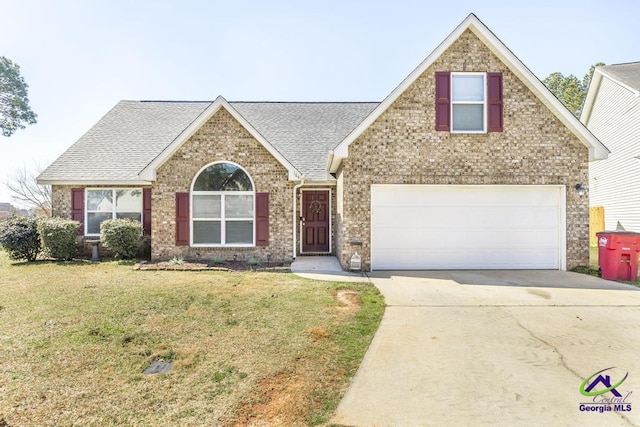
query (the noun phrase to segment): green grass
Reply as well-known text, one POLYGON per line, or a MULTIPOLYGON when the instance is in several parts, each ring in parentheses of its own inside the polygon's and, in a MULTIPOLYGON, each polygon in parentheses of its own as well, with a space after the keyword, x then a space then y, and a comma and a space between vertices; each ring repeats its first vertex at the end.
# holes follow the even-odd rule
MULTIPOLYGON (((354 314, 355 322, 350 324, 342 322, 336 323, 332 328, 329 334, 340 350, 330 364, 332 371, 339 372, 349 379, 355 375, 364 355, 363 349, 368 348, 370 342, 378 327, 384 311, 384 301, 378 290, 374 286, 349 284, 336 286, 336 290, 359 290, 362 308, 354 314)), ((313 396, 320 409, 308 415, 305 419, 309 425, 320 425, 328 422, 330 416, 336 408, 343 394, 343 390, 333 389, 328 389, 323 392, 313 396)))
POLYGON ((596 269, 596 271, 599 267, 598 260, 598 246, 590 246, 590 259, 589 266, 596 269))
POLYGON ((284 424, 321 424, 327 421, 362 359, 384 311, 383 299, 374 287, 367 284, 343 284, 306 280, 292 274, 253 272, 134 271, 130 263, 108 262, 13 263, 0 251, 0 425, 158 425, 228 425, 245 420, 284 420, 284 424), (343 288, 359 292, 363 308, 354 312, 336 310, 335 291, 343 288), (173 370, 167 374, 147 376, 141 373, 153 360, 173 361, 173 370), (274 387, 296 403, 280 406, 274 387))

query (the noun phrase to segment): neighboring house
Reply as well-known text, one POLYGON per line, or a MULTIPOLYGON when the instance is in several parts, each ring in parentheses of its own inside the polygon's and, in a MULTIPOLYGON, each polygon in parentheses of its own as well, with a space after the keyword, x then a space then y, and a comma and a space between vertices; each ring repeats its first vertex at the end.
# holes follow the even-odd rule
POLYGON ((595 225, 596 231, 613 230, 620 226, 629 231, 640 232, 640 62, 596 67, 587 95, 581 116, 581 120, 587 127, 611 152, 607 160, 591 163, 589 185, 590 203, 594 211, 600 218, 604 210, 604 222, 595 225))
POLYGON ((306 254, 335 254, 346 269, 353 254, 360 254, 364 269, 424 269, 509 268, 565 269, 588 263, 588 195, 579 195, 574 186, 588 181, 588 161, 606 158, 608 151, 474 15, 469 15, 382 103, 300 103, 228 102, 221 96, 213 102, 120 102, 39 177, 40 183, 53 185, 53 215, 83 221, 86 236, 98 234, 100 220, 135 213, 151 236, 152 259, 223 257, 289 259, 306 254), (127 190, 127 207, 101 201, 127 190))
POLYGON ((1 202, 3 203, 0 203, 0 221, 5 220, 9 218, 15 214, 16 210, 10 203, 1 202))

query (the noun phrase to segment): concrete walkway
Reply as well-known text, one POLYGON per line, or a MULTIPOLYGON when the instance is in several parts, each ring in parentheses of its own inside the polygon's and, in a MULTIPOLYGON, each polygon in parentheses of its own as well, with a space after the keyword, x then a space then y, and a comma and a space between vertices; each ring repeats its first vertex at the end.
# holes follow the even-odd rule
MULTIPOLYGON (((640 292, 637 288, 580 274, 554 271, 464 272, 387 272, 371 274, 371 279, 384 295, 388 306, 380 327, 351 385, 336 411, 332 424, 353 426, 476 426, 480 425, 557 426, 595 425, 621 426, 640 425, 640 292), (628 374, 628 378, 617 389, 623 396, 632 391, 623 408, 631 411, 586 412, 580 410, 580 403, 596 409, 607 407, 580 393, 580 386, 584 379, 599 371, 610 367, 611 384, 628 374)), ((595 400, 614 396, 609 392, 595 400)))
POLYGON ((302 277, 315 280, 355 282, 370 282, 365 273, 359 272, 353 272, 343 271, 341 266, 336 257, 332 256, 300 256, 295 259, 290 268, 292 272, 302 277))

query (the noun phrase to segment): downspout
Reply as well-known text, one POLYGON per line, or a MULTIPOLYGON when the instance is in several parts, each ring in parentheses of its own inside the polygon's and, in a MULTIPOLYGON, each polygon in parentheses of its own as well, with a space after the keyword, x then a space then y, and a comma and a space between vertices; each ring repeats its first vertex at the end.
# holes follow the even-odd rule
POLYGON ((298 219, 296 209, 297 197, 297 190, 304 185, 304 177, 301 177, 300 183, 294 186, 293 191, 292 204, 293 226, 293 232, 292 255, 292 259, 295 260, 297 251, 296 250, 297 226, 298 219))

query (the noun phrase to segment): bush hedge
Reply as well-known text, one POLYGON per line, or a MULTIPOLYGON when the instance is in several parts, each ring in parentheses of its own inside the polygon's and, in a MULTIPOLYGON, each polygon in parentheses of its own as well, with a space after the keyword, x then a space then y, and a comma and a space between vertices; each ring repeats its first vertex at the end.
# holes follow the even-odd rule
POLYGON ((115 256, 125 259, 135 258, 141 246, 142 230, 142 226, 140 222, 135 221, 128 219, 113 219, 103 221, 100 227, 101 241, 104 247, 114 252, 115 256))
POLYGON ((77 235, 80 222, 58 218, 48 218, 39 221, 38 228, 43 250, 46 254, 52 258, 64 260, 71 260, 77 255, 78 251, 77 235))
POLYGON ((14 217, 7 220, 0 222, 0 244, 8 253, 11 258, 16 260, 25 259, 28 261, 35 261, 41 250, 41 243, 38 231, 38 219, 31 217, 14 217))

